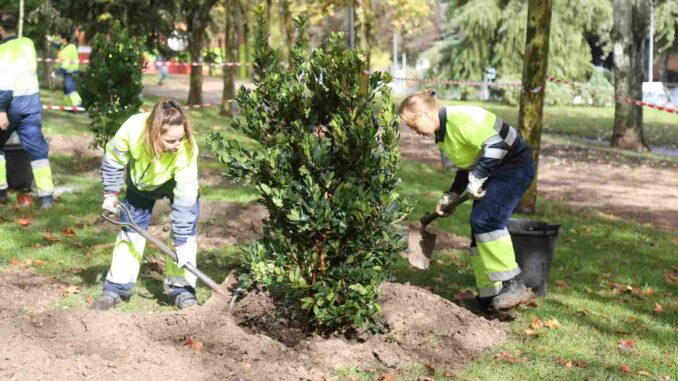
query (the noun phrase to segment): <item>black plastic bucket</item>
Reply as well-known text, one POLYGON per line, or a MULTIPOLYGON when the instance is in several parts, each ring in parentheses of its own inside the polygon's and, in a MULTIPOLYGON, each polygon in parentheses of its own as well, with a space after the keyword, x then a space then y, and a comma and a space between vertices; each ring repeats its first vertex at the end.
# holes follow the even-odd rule
POLYGON ((21 191, 30 191, 32 186, 33 176, 30 158, 26 152, 23 149, 17 134, 14 131, 7 140, 4 147, 7 173, 7 182, 10 189, 21 191))
POLYGON ((542 222, 519 219, 510 219, 507 224, 507 228, 510 234, 516 256, 516 260, 521 270, 520 279, 524 282, 526 286, 531 288, 536 295, 541 296, 545 296, 547 289, 547 282, 555 250, 556 239, 560 232, 561 226, 557 224, 550 224, 542 222))

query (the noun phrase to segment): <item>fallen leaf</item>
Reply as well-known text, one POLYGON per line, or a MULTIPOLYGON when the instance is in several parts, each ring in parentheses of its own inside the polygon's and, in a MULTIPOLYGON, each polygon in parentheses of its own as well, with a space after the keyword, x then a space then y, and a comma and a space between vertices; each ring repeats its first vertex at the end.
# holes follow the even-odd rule
POLYGON ((572 286, 568 283, 564 281, 556 280, 555 283, 556 286, 560 288, 566 289, 570 289, 571 287, 572 286))
POLYGON ((32 206, 33 202, 33 198, 32 195, 24 193, 19 193, 17 196, 16 201, 18 205, 24 207, 28 207, 32 206))
POLYGON ((513 357, 510 353, 506 352, 503 352, 499 354, 494 359, 494 361, 511 363, 512 364, 522 361, 521 359, 513 357))
POLYGON ((664 279, 666 283, 669 283, 678 284, 678 271, 674 270, 670 270, 672 271, 665 271, 664 274, 664 279))
POLYGON ((383 373, 374 381, 395 381, 395 377, 390 373, 387 372, 383 373))
POLYGON ((447 378, 451 378, 455 376, 454 375, 452 372, 448 371, 444 371, 443 370, 442 375, 447 378))
POLYGON ((630 339, 621 339, 618 344, 618 348, 622 351, 629 351, 635 348, 636 344, 636 340, 630 339))
POLYGON ((436 373, 436 369, 429 363, 424 363, 424 367, 426 370, 429 376, 431 376, 435 374, 436 373))
POLYGON ((18 224, 23 227, 30 225, 32 222, 32 220, 28 218, 24 217, 20 217, 16 222, 18 224))
POLYGON ((78 293, 79 293, 79 286, 74 285, 70 285, 70 286, 64 288, 65 293, 70 296, 70 295, 74 295, 78 293))
POLYGON ((586 316, 590 314, 590 311, 586 309, 581 310, 577 311, 577 313, 583 316, 586 316))
POLYGON ((64 228, 61 229, 61 233, 65 236, 70 237, 75 236, 75 232, 73 229, 64 227, 64 228))
POLYGON ((590 236, 592 231, 592 229, 588 227, 585 230, 585 234, 586 236, 590 236))
POLYGON ((61 239, 54 235, 54 234, 51 230, 47 230, 43 232, 43 238, 51 242, 59 241, 61 239))
POLYGON ((568 368, 578 367, 579 368, 587 368, 591 365, 587 362, 582 360, 569 360, 556 356, 554 361, 558 364, 564 366, 568 368))
POLYGON ((92 305, 94 302, 94 298, 92 296, 88 295, 85 299, 85 300, 88 305, 92 305))
POLYGON ((35 259, 33 260, 32 261, 32 265, 35 267, 42 267, 46 265, 47 263, 46 261, 39 259, 35 259))
POLYGON ((652 374, 650 372, 643 370, 639 371, 637 371, 636 374, 647 377, 652 377, 652 374))
POLYGON ((643 289, 643 294, 648 295, 653 295, 655 292, 653 288, 648 288, 644 290, 643 289))
POLYGON ((531 328, 535 329, 542 328, 544 325, 541 319, 537 318, 536 318, 534 319, 533 319, 530 325, 531 328))
POLYGON ((15 258, 10 258, 8 262, 9 262, 10 265, 14 265, 13 266, 18 264, 18 260, 15 258))
POLYGON ((465 300, 472 299, 476 296, 474 294, 472 291, 467 290, 465 291, 454 294, 453 299, 453 300, 457 301, 461 301, 465 300))
POLYGON ((663 306, 657 303, 655 303, 655 307, 654 312, 655 314, 659 314, 663 313, 663 306))
POLYGON ((557 319, 552 319, 543 323, 544 325, 545 326, 553 330, 557 330, 560 328, 560 324, 557 319))
POLYGON ((631 372, 631 370, 629 366, 625 364, 621 364, 623 365, 620 365, 620 370, 625 373, 631 372))
POLYGON ((536 330, 530 329, 525 329, 524 332, 527 336, 537 336, 541 334, 542 333, 536 330))
POLYGON ((196 351, 201 351, 203 347, 203 343, 189 335, 188 335, 185 340, 184 345, 196 351))
POLYGON ((387 372, 383 373, 374 381, 395 381, 395 377, 390 373, 387 372))
POLYGON ((624 321, 628 323, 633 323, 637 321, 637 318, 632 316, 629 316, 625 318, 624 321))
POLYGON ((537 303, 536 299, 532 298, 534 299, 532 299, 523 306, 530 307, 538 307, 538 303, 537 303))

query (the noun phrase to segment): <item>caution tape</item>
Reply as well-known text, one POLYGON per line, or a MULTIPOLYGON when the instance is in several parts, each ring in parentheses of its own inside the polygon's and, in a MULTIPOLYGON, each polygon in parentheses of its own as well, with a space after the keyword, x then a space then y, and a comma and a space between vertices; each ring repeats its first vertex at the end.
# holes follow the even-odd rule
MULTIPOLYGON (((189 66, 199 66, 222 67, 235 67, 243 65, 239 62, 224 62, 220 63, 198 62, 184 62, 162 61, 145 61, 144 65, 148 67, 153 66, 171 67, 172 66, 184 67, 189 66)), ((37 58, 37 62, 54 63, 74 63, 89 64, 91 60, 87 59, 69 60, 65 60, 53 58, 37 58)), ((249 63, 245 63, 244 65, 249 66, 249 63)))
POLYGON ((522 86, 521 82, 485 82, 479 81, 457 80, 450 80, 434 79, 414 77, 393 77, 394 80, 403 80, 407 81, 429 83, 444 84, 459 85, 474 86, 478 87, 482 86, 495 87, 518 87, 522 86))
MULTIPOLYGON (((79 112, 83 112, 87 110, 83 107, 77 106, 49 105, 42 105, 43 110, 53 110, 62 111, 79 112)), ((202 109, 212 107, 220 106, 221 102, 217 103, 209 103, 189 105, 182 105, 183 108, 190 109, 202 109)), ((139 112, 147 112, 151 111, 152 107, 147 107, 145 106, 141 108, 140 107, 139 112)), ((229 100, 226 102, 232 102, 236 100, 229 100)))
POLYGON ((636 100, 632 98, 620 97, 615 96, 615 99, 621 102, 648 108, 675 114, 678 114, 678 109, 672 107, 662 106, 642 101, 636 100))

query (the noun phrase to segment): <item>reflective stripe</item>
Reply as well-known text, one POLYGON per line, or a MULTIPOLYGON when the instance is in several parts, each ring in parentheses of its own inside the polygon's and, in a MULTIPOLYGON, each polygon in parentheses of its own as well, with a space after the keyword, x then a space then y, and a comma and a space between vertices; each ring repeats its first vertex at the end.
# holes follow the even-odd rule
POLYGON ((470 252, 471 256, 477 256, 479 255, 479 251, 477 247, 478 246, 475 246, 470 248, 470 252))
POLYGON ((506 156, 507 152, 507 151, 503 149, 493 148, 486 148, 483 153, 483 157, 487 158, 496 159, 502 159, 506 156))
POLYGON ((146 241, 144 237, 136 233, 130 232, 126 232, 121 230, 118 234, 113 252, 113 256, 110 268, 106 278, 109 282, 121 284, 134 283, 137 279, 146 241))
POLYGON ((488 287, 478 288, 478 296, 481 297, 491 297, 496 296, 499 292, 501 288, 501 284, 497 285, 496 285, 488 287))
POLYGON ((489 242, 497 240, 506 237, 511 237, 508 231, 505 227, 504 229, 492 231, 486 233, 476 234, 474 236, 478 242, 489 242))
POLYGON ((497 116, 495 120, 494 126, 494 130, 498 132, 500 130, 504 123, 503 119, 497 116))
POLYGON ((7 180, 6 175, 6 162, 3 153, 0 153, 0 190, 4 190, 8 188, 7 180))
POLYGON ((107 152, 104 155, 103 159, 103 163, 113 168, 118 169, 123 169, 127 166, 124 164, 122 164, 111 155, 107 152))
POLYGON ((31 167, 34 169, 41 168, 45 168, 45 167, 49 168, 50 167, 49 160, 47 159, 41 159, 39 160, 31 161, 31 167))
POLYGON ((513 269, 508 271, 496 272, 489 272, 487 275, 490 280, 495 281, 505 281, 513 278, 518 275, 521 271, 519 267, 517 267, 513 269))
POLYGON ((503 140, 499 135, 495 135, 491 137, 483 142, 483 145, 486 146, 491 146, 495 144, 504 142, 504 138, 503 140))
POLYGON ((504 140, 509 146, 510 147, 512 146, 517 136, 517 132, 513 127, 509 126, 508 132, 506 138, 504 138, 504 140))

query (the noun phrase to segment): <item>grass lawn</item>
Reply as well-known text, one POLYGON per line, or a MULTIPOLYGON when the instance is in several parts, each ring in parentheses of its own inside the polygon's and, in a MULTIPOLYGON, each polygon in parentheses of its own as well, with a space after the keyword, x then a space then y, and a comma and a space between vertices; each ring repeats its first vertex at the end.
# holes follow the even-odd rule
MULTIPOLYGON (((563 234, 559 238, 547 297, 538 300, 538 307, 524 309, 510 325, 514 333, 507 342, 473 363, 454 378, 463 380, 569 380, 658 379, 678 375, 678 357, 676 353, 678 312, 675 296, 678 292, 678 237, 675 232, 665 232, 616 220, 594 210, 575 210, 563 204, 540 200, 540 213, 530 218, 562 224, 563 234)), ((109 264, 114 234, 97 220, 101 201, 101 189, 98 176, 86 177, 77 172, 79 161, 65 155, 52 158, 55 179, 59 184, 80 185, 81 191, 64 195, 54 209, 45 213, 0 205, 0 271, 31 271, 50 276, 64 283, 65 295, 55 308, 84 307, 99 294, 102 281, 109 264), (18 222, 31 222, 22 227, 18 222)), ((473 285, 472 270, 466 252, 453 250, 436 254, 432 267, 428 272, 412 271, 404 261, 400 261, 394 271, 395 280, 424 286, 449 299, 473 285)), ((441 190, 449 186, 449 175, 443 176, 436 168, 405 160, 402 166, 402 192, 417 201, 415 212, 410 216, 414 221, 425 211, 432 209, 441 190)), ((158 252, 148 247, 134 298, 122 308, 126 311, 158 311, 172 308, 160 302, 162 269, 157 262, 158 252)), ((585 135, 611 117, 606 109, 570 108, 555 112, 547 109, 547 124, 550 132, 573 132, 585 135), (609 115, 598 119, 588 117, 597 114, 609 115), (571 111, 567 119, 560 114, 571 111)), ((239 262, 239 248, 229 247, 200 253, 199 267, 220 282, 239 262)), ((86 117, 48 110, 44 115, 46 135, 86 133, 86 117)), ((202 147, 205 132, 215 130, 227 131, 230 120, 218 118, 216 108, 189 112, 202 147)), ((255 197, 251 188, 204 186, 202 196, 209 200, 248 202, 255 197)), ((435 222, 436 227, 461 235, 468 235, 469 205, 463 205, 452 217, 435 222)), ((372 380, 385 370, 379 369, 345 369, 338 373, 339 377, 372 380)), ((400 378, 415 380, 430 373, 422 364, 414 364, 400 373, 400 378)), ((676 131, 678 122, 657 117, 655 121, 657 131, 676 131)), ((204 156, 200 169, 218 173, 219 164, 204 156)), ((511 108, 492 106, 511 122, 511 108)), ((206 287, 199 287, 199 297, 204 301, 209 293, 206 287)), ((442 368, 435 373, 437 379, 444 379, 442 368)), ((671 132, 673 145, 678 140, 671 132)), ((203 154, 211 155, 204 147, 203 154)))

